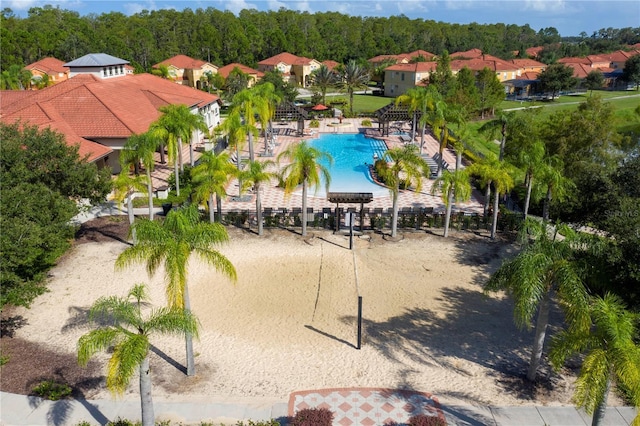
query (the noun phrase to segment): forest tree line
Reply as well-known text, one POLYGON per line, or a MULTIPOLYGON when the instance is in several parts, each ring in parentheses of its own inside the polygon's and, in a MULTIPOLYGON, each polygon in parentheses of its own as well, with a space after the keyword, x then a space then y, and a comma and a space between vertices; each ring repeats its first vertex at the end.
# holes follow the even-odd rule
POLYGON ((403 15, 387 17, 358 17, 332 12, 309 13, 282 9, 275 11, 242 10, 238 15, 213 8, 180 11, 169 9, 142 12, 128 16, 119 12, 82 15, 76 12, 47 5, 30 9, 26 17, 19 17, 9 8, 3 9, 0 19, 0 48, 2 52, 2 71, 13 65, 27 65, 45 57, 52 56, 64 61, 70 61, 89 53, 105 53, 128 60, 140 72, 149 71, 152 65, 178 54, 206 60, 219 66, 237 62, 253 67, 260 61, 284 51, 319 60, 333 60, 343 63, 352 59, 362 62, 377 55, 409 52, 421 49, 437 54, 479 48, 489 54, 508 59, 529 47, 547 46, 545 60, 551 62, 563 56, 580 56, 613 51, 640 42, 640 28, 602 29, 589 36, 583 32, 577 37, 562 37, 553 26, 535 31, 528 25, 502 24, 454 24, 421 19, 411 19, 403 15))

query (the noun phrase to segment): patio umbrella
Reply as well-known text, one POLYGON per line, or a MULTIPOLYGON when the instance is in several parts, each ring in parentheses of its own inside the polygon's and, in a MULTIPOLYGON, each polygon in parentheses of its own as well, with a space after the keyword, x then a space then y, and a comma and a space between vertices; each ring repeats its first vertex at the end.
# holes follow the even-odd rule
POLYGON ((315 111, 323 111, 329 109, 328 107, 322 104, 318 104, 311 108, 311 109, 315 111))

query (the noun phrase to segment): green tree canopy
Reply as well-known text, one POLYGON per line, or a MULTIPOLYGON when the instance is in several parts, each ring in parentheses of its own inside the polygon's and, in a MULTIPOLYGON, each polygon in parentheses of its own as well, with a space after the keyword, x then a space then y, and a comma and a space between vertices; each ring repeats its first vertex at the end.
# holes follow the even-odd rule
POLYGON ((623 79, 628 82, 635 84, 637 91, 640 87, 640 54, 636 54, 625 61, 623 72, 623 79))
POLYGON ((77 201, 88 198, 93 204, 103 201, 111 188, 110 171, 106 169, 98 170, 95 164, 89 163, 80 158, 77 147, 67 145, 61 135, 50 130, 39 130, 35 127, 0 124, 0 181, 2 185, 2 196, 0 200, 0 297, 0 308, 6 305, 28 306, 35 297, 45 291, 44 280, 46 272, 67 249, 75 230, 69 221, 81 211, 77 201))
POLYGON ((539 74, 538 78, 541 89, 546 92, 550 93, 552 99, 555 99, 558 95, 560 91, 568 90, 573 88, 577 85, 578 81, 573 75, 573 68, 560 63, 556 63, 549 66, 539 74))

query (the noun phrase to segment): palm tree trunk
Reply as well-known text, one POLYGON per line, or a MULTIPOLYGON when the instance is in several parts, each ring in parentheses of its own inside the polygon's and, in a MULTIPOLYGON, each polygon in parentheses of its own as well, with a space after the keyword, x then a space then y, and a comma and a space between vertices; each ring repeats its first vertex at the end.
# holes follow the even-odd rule
MULTIPOLYGON (((195 364, 193 346, 193 337, 191 333, 185 333, 185 346, 186 350, 187 370, 187 376, 195 376, 195 364)), ((188 290, 188 286, 185 282, 184 294, 183 298, 184 304, 184 312, 188 314, 191 310, 190 309, 190 302, 188 290)))
POLYGON ((306 236, 307 234, 307 229, 306 231, 307 225, 307 182, 305 179, 303 182, 302 203, 302 236, 306 236))
POLYGON ((222 202, 221 198, 217 193, 216 196, 216 204, 218 215, 218 219, 221 224, 222 221, 222 202))
POLYGON ((154 413, 154 408, 152 398, 152 384, 150 375, 149 356, 148 353, 139 366, 139 385, 141 408, 142 426, 154 426, 155 422, 154 413))
POLYGON ((416 128, 417 130, 417 124, 416 120, 417 114, 415 110, 413 113, 412 127, 411 134, 411 141, 413 142, 415 138, 416 128))
POLYGON ((160 154, 160 162, 161 164, 165 164, 166 163, 165 154, 165 148, 164 144, 161 144, 159 148, 160 154))
POLYGON ((448 192, 448 203, 446 207, 446 211, 444 227, 444 232, 443 237, 447 238, 448 236, 450 223, 450 219, 452 210, 453 198, 453 190, 451 187, 448 192))
POLYGON ((194 158, 194 154, 193 143, 192 139, 190 139, 189 144, 190 166, 193 167, 195 163, 194 158))
POLYGON ((153 194, 153 190, 151 174, 150 170, 147 166, 146 170, 147 182, 148 199, 149 207, 149 220, 153 220, 154 218, 153 194))
POLYGON ((179 168, 178 161, 177 158, 174 162, 174 171, 175 179, 176 191, 176 195, 179 196, 180 195, 179 176, 179 168))
POLYGON ((524 220, 526 220, 528 216, 528 212, 530 201, 532 189, 532 183, 533 177, 529 175, 528 174, 527 191, 524 204, 524 220))
POLYGON ((256 199, 256 210, 258 226, 258 235, 261 236, 263 235, 263 228, 262 211, 260 193, 260 187, 259 185, 255 185, 256 199))
POLYGON ((178 156, 180 172, 184 170, 183 158, 182 151, 182 140, 179 136, 177 140, 178 150, 178 156))
POLYGON ((214 193, 210 194, 208 202, 209 212, 210 223, 214 223, 215 221, 215 208, 214 193))
POLYGON ((488 213, 489 206, 491 193, 491 188, 492 182, 490 181, 486 184, 484 200, 483 215, 484 219, 486 220, 488 213))
POLYGON ((536 323, 535 335, 527 378, 530 381, 535 381, 537 370, 541 360, 548 322, 550 307, 550 293, 546 292, 539 305, 539 310, 536 323))
POLYGON ((607 405, 608 395, 610 390, 611 380, 611 373, 609 373, 607 379, 605 390, 604 394, 602 399, 595 409, 592 418, 592 426, 599 426, 604 419, 606 411, 607 405))
POLYGON ((543 204, 543 221, 547 223, 549 219, 549 215, 550 203, 552 199, 552 188, 550 184, 548 187, 547 193, 543 204))
POLYGON ((250 161, 254 161, 254 154, 253 141, 252 134, 249 130, 248 135, 248 141, 249 153, 249 157, 250 161))
POLYGON ((420 155, 424 154, 423 153, 423 150, 425 138, 426 128, 426 123, 424 123, 422 127, 421 137, 420 144, 420 155))
POLYGON ((133 197, 133 193, 129 193, 127 197, 127 210, 130 226, 133 242, 135 245, 137 241, 136 231, 134 225, 135 218, 133 210, 133 205, 132 201, 133 197))
POLYGON ((392 216, 391 231, 391 236, 396 238, 397 232, 398 210, 399 185, 399 177, 397 177, 398 182, 396 184, 395 188, 393 192, 392 216))
POLYGON ((499 205, 499 194, 494 185, 494 200, 493 207, 492 222, 490 238, 493 240, 495 239, 497 228, 498 215, 499 205))

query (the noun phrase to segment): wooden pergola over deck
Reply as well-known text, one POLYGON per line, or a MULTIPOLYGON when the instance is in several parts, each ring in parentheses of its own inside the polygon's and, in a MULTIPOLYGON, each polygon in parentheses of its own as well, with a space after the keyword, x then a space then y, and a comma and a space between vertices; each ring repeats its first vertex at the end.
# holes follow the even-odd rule
POLYGON ((410 121, 414 120, 414 113, 410 114, 407 106, 401 105, 397 105, 393 102, 379 109, 374 113, 378 122, 378 128, 383 136, 389 136, 390 123, 400 121, 410 121))
POLYGON ((363 207, 364 204, 373 201, 373 193, 355 192, 327 192, 327 198, 329 202, 336 203, 336 231, 339 230, 340 219, 339 214, 339 203, 360 203, 360 231, 364 230, 363 229, 364 212, 363 207))
POLYGON ((309 118, 307 112, 303 109, 296 106, 293 102, 287 101, 283 101, 277 106, 275 111, 273 121, 297 121, 297 132, 299 136, 303 135, 304 129, 304 120, 309 118))

